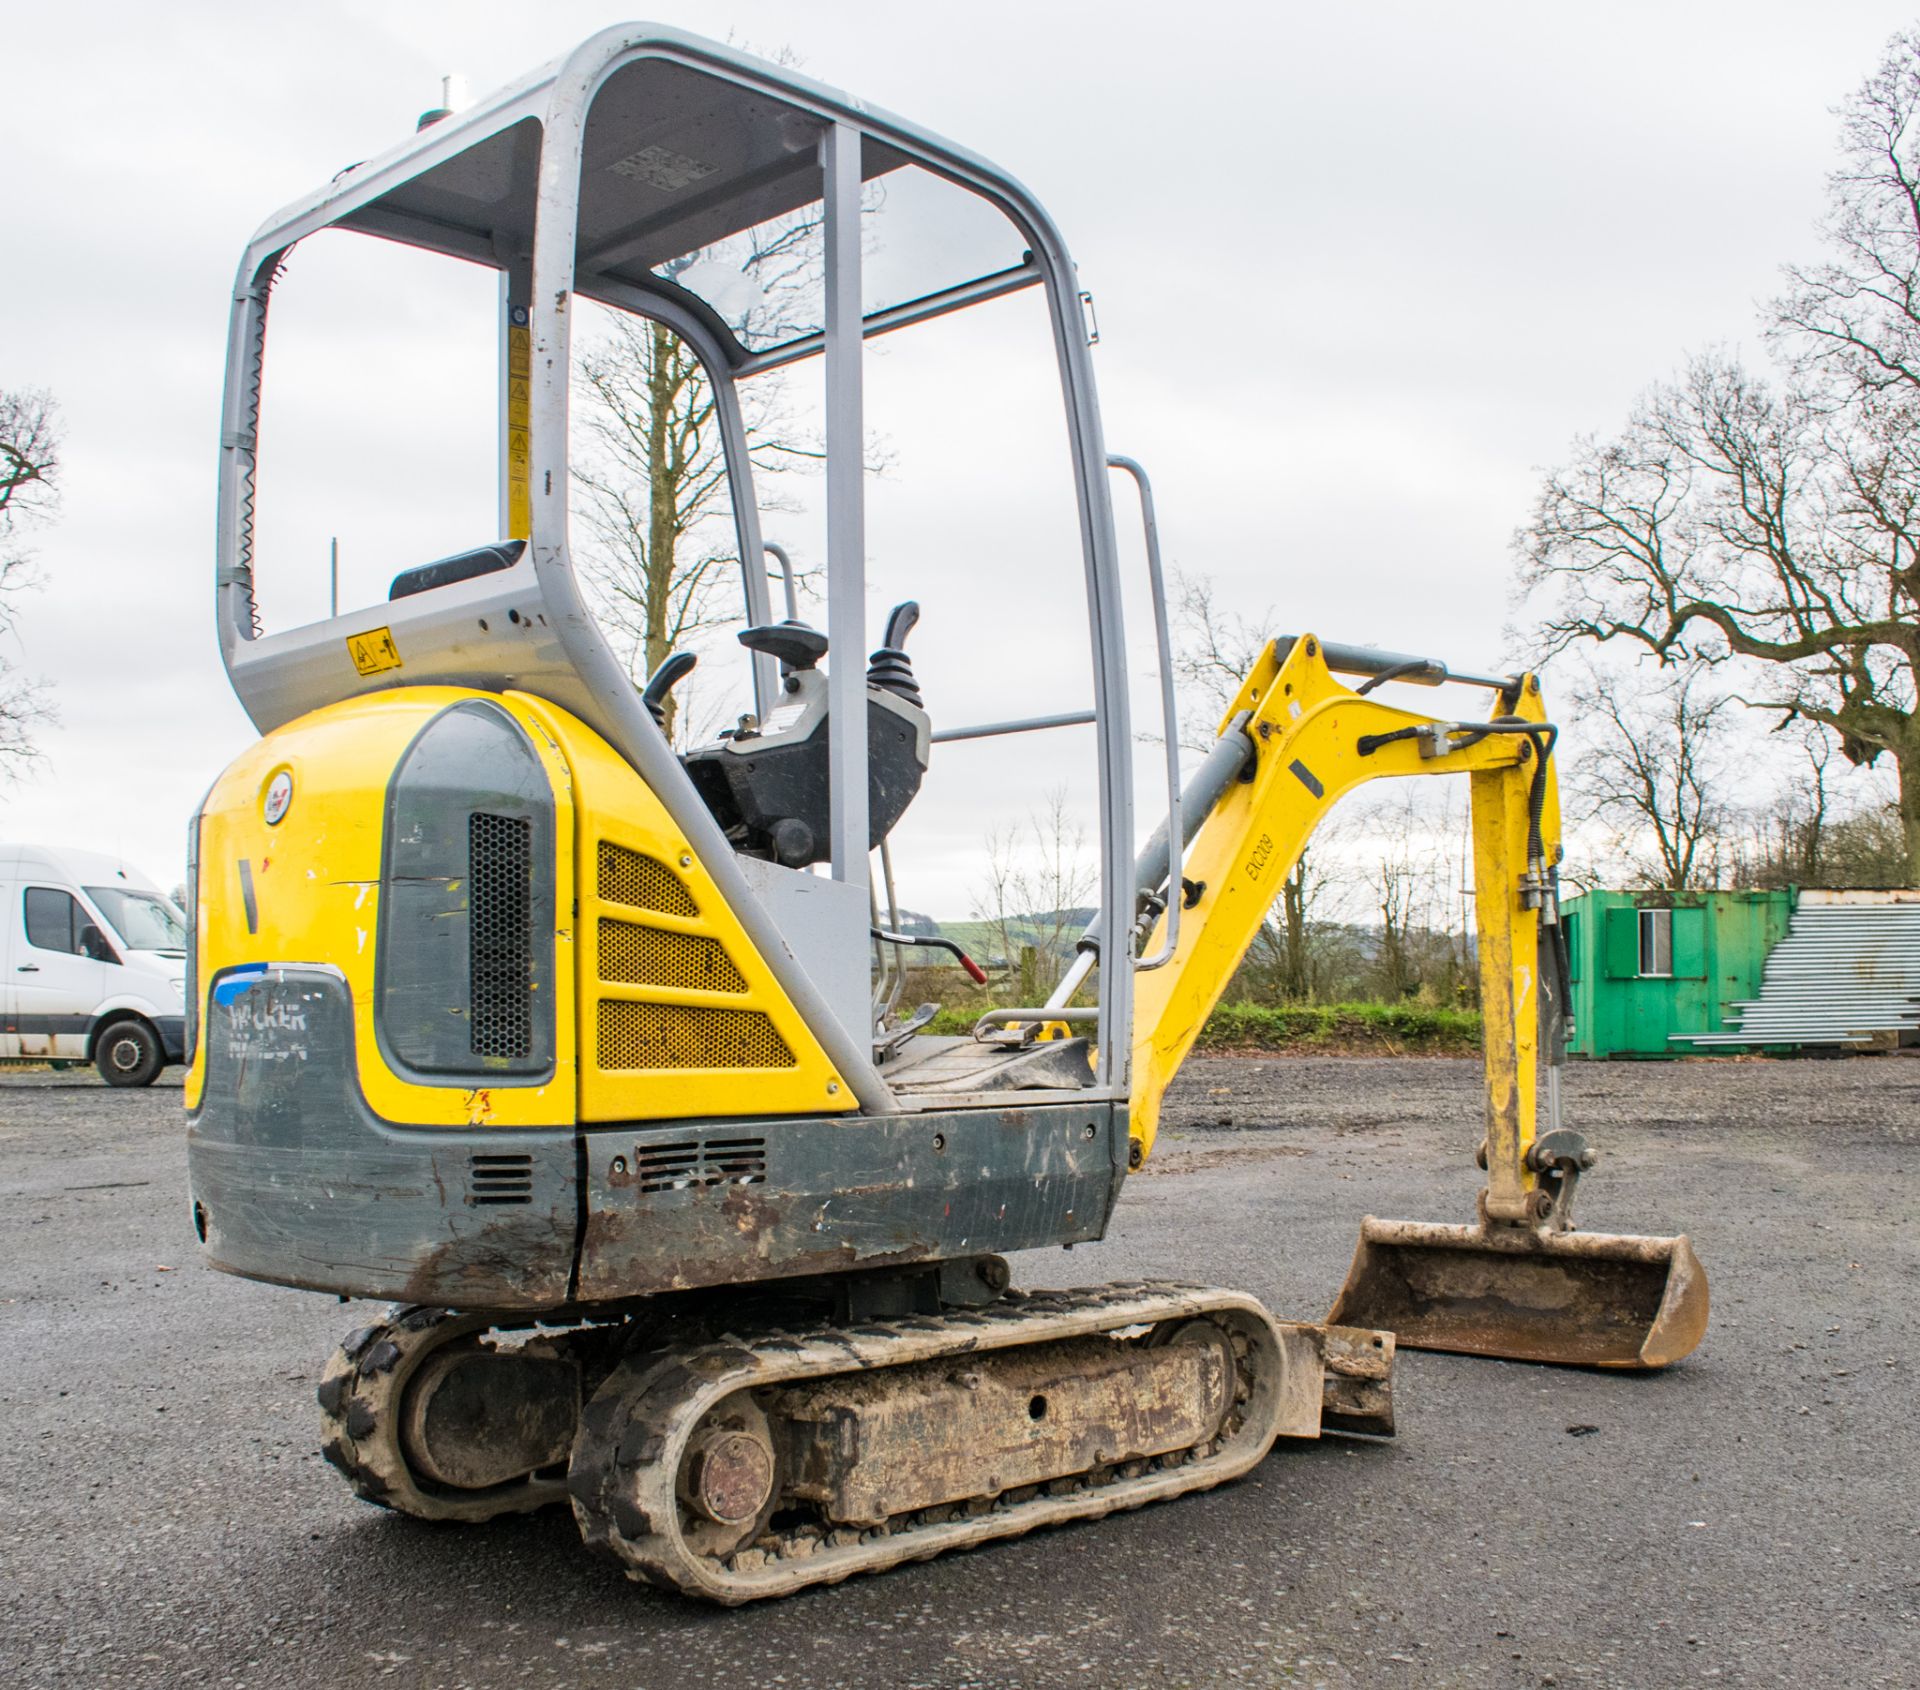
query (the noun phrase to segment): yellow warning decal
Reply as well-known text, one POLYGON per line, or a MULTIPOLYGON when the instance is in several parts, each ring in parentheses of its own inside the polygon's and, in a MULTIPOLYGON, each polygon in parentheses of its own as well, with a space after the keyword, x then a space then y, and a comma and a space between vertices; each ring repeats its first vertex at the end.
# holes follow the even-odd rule
POLYGON ((531 354, 525 307, 515 308, 507 332, 507 448, 506 455, 508 538, 527 539, 531 532, 530 501, 530 448, 529 425, 531 354))
POLYGON ((402 661, 388 627, 381 627, 365 633, 349 636, 345 642, 357 672, 365 677, 402 667, 402 661))

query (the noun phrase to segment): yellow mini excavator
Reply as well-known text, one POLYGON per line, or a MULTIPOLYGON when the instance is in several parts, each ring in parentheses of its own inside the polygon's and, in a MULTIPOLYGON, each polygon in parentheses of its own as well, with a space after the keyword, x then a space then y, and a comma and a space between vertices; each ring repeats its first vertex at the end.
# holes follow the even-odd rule
POLYGON ((1277 1439, 1390 1432, 1397 1343, 1599 1367, 1658 1368, 1688 1353, 1705 1330, 1707 1284, 1685 1241, 1574 1232, 1570 1204, 1592 1152, 1558 1114, 1565 992, 1552 725, 1532 674, 1484 675, 1304 634, 1275 639, 1246 677, 1197 773, 1180 783, 1152 497, 1137 463, 1107 456, 1094 391, 1085 300, 1059 233, 1019 183, 971 152, 792 72, 667 28, 615 28, 464 112, 447 114, 268 221, 245 251, 232 301, 219 494, 217 621, 229 678, 262 736, 217 780, 192 823, 189 1126, 192 1223, 212 1266, 257 1280, 400 1305, 346 1338, 319 1385, 325 1454, 365 1499, 421 1518, 470 1522, 556 1503, 631 1576, 734 1604, 1223 1483, 1259 1463, 1277 1439), (1279 1322, 1248 1294, 1179 1283, 1017 1292, 1004 1255, 1101 1239, 1128 1177, 1152 1152, 1161 1097, 1322 814, 1367 779, 1456 774, 1469 780, 1488 1085, 1482 1207, 1472 1226, 1366 1222, 1350 1278, 1326 1322, 1279 1322), (401 570, 384 602, 269 632, 256 609, 257 502, 269 301, 294 250, 322 231, 499 276, 499 540, 401 570), (1087 605, 1084 710, 934 730, 907 643, 919 610, 902 604, 867 658, 863 344, 1019 298, 1045 317, 1045 380, 1058 386, 1079 540, 1063 571, 1087 605), (684 653, 637 689, 582 594, 569 537, 569 383, 588 306, 662 327, 699 365, 723 443, 745 610, 739 724, 680 754, 660 726, 684 653), (897 911, 888 838, 925 783, 1019 730, 1084 734, 1101 804, 1098 911, 1053 992, 942 1038, 897 1003, 908 950, 943 941, 897 911), (825 630, 775 615, 741 389, 775 369, 814 371, 824 412, 825 630), (1111 471, 1131 476, 1144 518, 1168 749, 1167 821, 1133 850, 1129 716, 1111 471), (879 184, 893 213, 938 190, 1003 231, 1007 262, 906 292, 862 229, 879 184), (816 320, 743 306, 714 256, 763 231, 803 229, 822 258, 816 320), (1381 685, 1478 687, 1485 712, 1457 722, 1384 702, 1381 685), (1535 1131, 1536 1060, 1545 1053, 1547 1122, 1535 1131))

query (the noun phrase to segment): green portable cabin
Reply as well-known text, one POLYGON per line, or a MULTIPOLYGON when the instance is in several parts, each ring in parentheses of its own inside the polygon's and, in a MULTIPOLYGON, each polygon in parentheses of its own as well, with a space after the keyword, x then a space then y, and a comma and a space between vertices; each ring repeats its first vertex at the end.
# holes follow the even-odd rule
POLYGON ((1788 931, 1795 900, 1793 891, 1632 892, 1593 889, 1564 904, 1572 974, 1572 1054, 1589 1057, 1661 1057, 1690 1054, 1690 1047, 1671 1043, 1672 1035, 1722 1032, 1731 1004, 1758 996, 1767 955, 1788 931))

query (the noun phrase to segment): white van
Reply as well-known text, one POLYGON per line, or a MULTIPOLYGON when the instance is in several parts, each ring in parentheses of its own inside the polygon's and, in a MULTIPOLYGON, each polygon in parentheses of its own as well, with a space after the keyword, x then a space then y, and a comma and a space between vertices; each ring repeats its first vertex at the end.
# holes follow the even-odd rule
POLYGON ((93 1062, 109 1085, 148 1086, 166 1064, 183 1060, 185 1024, 186 925, 183 913, 138 871, 114 858, 86 851, 0 844, 0 1059, 93 1062))

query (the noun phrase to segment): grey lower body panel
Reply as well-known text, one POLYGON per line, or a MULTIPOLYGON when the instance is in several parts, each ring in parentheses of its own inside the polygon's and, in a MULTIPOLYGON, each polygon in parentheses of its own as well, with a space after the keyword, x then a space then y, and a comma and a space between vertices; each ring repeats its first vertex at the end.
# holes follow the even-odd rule
POLYGON ((184 1060, 185 1042, 185 1016, 167 1016, 155 1018, 154 1026, 159 1035, 167 1062, 177 1064, 184 1060))
POLYGON ((901 1265, 1095 1240, 1102 1237, 1124 1173, 1127 1120, 1108 1103, 1059 1103, 894 1116, 748 1119, 699 1125, 594 1128, 584 1132, 585 1220, 577 1291, 583 1300, 901 1265))
POLYGON ((529 1131, 407 1127, 381 1121, 367 1105, 358 1085, 350 994, 343 978, 328 968, 275 967, 231 972, 213 981, 208 1017, 206 1075, 200 1106, 189 1118, 188 1153, 194 1222, 211 1265, 235 1274, 331 1293, 473 1308, 538 1309, 568 1301, 578 1225, 575 1133, 571 1127, 529 1131))
POLYGON ((1126 1114, 1108 1102, 1048 1102, 886 1117, 783 1117, 539 1130, 409 1127, 379 1120, 359 1092, 348 986, 330 969, 293 966, 239 971, 215 981, 209 1017, 205 1092, 188 1128, 193 1219, 210 1265, 235 1274, 324 1292, 501 1312, 553 1311, 682 1290, 896 1267, 1099 1239, 1126 1173, 1126 1114))

